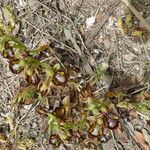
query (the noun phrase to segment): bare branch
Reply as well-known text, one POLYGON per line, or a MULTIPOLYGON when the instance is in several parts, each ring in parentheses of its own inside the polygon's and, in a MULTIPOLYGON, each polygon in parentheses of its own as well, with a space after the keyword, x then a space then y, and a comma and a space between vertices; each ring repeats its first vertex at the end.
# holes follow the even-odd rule
POLYGON ((150 25, 140 14, 131 3, 127 0, 120 0, 125 3, 125 5, 133 12, 131 13, 135 13, 134 14, 143 24, 147 29, 150 33, 150 25))

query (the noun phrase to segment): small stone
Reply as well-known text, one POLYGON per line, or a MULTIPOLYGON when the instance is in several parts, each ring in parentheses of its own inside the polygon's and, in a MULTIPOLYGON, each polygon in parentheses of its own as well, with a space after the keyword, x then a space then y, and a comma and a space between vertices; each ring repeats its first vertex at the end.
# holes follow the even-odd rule
POLYGON ((139 65, 134 65, 135 68, 138 72, 140 69, 139 65))
POLYGON ((37 123, 33 122, 32 124, 32 128, 36 128, 37 127, 37 123))
POLYGON ((133 56, 130 54, 125 54, 127 55, 123 55, 123 58, 127 61, 132 61, 133 60, 133 56))
POLYGON ((103 41, 103 39, 101 35, 98 39, 98 40, 101 44, 103 41))
POLYGON ((90 134, 97 136, 98 134, 98 128, 94 128, 93 132, 90 134))
POLYGON ((93 52, 97 54, 99 54, 99 50, 98 49, 94 49, 93 52))
POLYGON ((107 39, 105 39, 104 42, 103 42, 106 48, 106 49, 110 48, 111 44, 109 40, 107 39))
POLYGON ((37 137, 37 133, 38 134, 36 131, 32 131, 32 135, 33 137, 37 137))
POLYGON ((24 105, 24 107, 23 105, 24 109, 29 110, 31 108, 32 104, 30 105, 24 105))
POLYGON ((96 20, 95 16, 91 16, 93 17, 90 17, 86 19, 86 23, 87 29, 88 29, 93 26, 96 20))

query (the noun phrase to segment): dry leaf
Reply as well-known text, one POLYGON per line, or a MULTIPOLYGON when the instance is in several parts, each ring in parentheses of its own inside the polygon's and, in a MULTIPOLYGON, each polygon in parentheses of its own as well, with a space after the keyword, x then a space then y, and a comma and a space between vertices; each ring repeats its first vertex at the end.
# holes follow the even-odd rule
POLYGON ((129 138, 127 134, 122 128, 120 124, 119 124, 118 128, 114 131, 116 135, 117 134, 118 135, 120 140, 126 143, 128 143, 129 138))
POLYGON ((134 134, 135 132, 135 138, 136 142, 138 142, 141 146, 143 149, 144 150, 149 150, 150 148, 146 142, 142 133, 138 131, 135 130, 134 134))
POLYGON ((145 129, 142 129, 142 132, 145 140, 149 145, 150 147, 150 134, 147 133, 149 132, 145 129))
POLYGON ((7 140, 7 136, 5 134, 1 133, 0 134, 0 143, 5 143, 7 140))
POLYGON ((93 16, 86 19, 86 25, 87 29, 90 29, 94 24, 96 20, 95 16, 93 16))

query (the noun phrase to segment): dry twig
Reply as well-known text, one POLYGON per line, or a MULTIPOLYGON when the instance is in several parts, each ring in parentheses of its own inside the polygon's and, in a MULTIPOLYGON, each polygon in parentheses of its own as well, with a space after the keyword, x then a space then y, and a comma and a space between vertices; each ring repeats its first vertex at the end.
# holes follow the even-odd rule
POLYGON ((90 44, 92 39, 94 38, 104 25, 106 23, 108 19, 115 10, 116 8, 120 3, 120 1, 116 0, 118 1, 116 1, 111 4, 110 5, 109 9, 107 14, 105 15, 103 20, 99 20, 101 21, 97 23, 95 27, 95 29, 94 27, 92 31, 91 29, 91 33, 90 31, 89 35, 87 35, 88 37, 86 41, 86 45, 89 46, 89 44, 90 44))
POLYGON ((143 24, 147 29, 150 33, 150 25, 140 14, 131 3, 127 0, 120 0, 125 3, 125 5, 133 12, 131 13, 135 13, 134 14, 143 24))

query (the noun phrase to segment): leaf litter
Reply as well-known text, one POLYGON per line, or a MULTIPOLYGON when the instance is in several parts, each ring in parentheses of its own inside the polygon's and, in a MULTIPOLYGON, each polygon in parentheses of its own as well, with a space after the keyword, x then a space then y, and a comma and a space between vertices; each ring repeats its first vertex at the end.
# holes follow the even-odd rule
MULTIPOLYGON (((107 88, 114 89, 123 86, 122 83, 123 78, 127 79, 127 75, 134 76, 141 71, 142 75, 139 77, 137 77, 140 81, 145 72, 145 67, 142 63, 148 62, 149 48, 145 46, 147 38, 143 37, 142 36, 142 40, 137 38, 129 37, 119 32, 118 38, 113 41, 110 36, 114 37, 114 35, 118 29, 114 24, 110 24, 112 25, 111 29, 107 28, 107 21, 101 31, 102 39, 107 39, 112 43, 106 51, 106 44, 100 44, 98 41, 99 33, 92 39, 91 44, 87 47, 92 54, 92 51, 98 48, 100 52, 100 56, 94 56, 96 62, 101 63, 109 58, 109 66, 110 74, 114 76, 111 82, 105 81, 95 81, 99 84, 95 88, 100 92, 104 93, 109 89, 107 88), (130 46, 130 52, 126 46, 126 41, 132 43, 139 43, 134 47, 130 46), (132 52, 136 56, 131 59, 126 57, 132 52), (119 50, 115 50, 115 52, 113 52, 116 42, 118 42, 119 50), (103 86, 105 83, 109 85, 105 88, 99 91, 99 88, 103 86), (138 65, 138 68, 134 68, 135 65, 138 65), (123 75, 121 75, 120 71, 123 71, 123 75), (146 47, 147 52, 145 51, 145 47, 146 47), (113 32, 112 30, 117 30, 113 32), (137 49, 138 51, 134 50, 137 49)), ((50 38, 45 35, 49 34, 56 39, 61 40, 59 41, 66 44, 70 47, 73 47, 81 57, 84 52, 83 46, 78 38, 73 37, 77 37, 77 33, 72 29, 72 25, 67 22, 67 21, 60 17, 59 6, 54 1, 46 2, 34 1, 34 3, 29 0, 27 4, 25 1, 20 0, 19 2, 10 2, 10 5, 15 5, 19 14, 22 23, 21 27, 23 30, 19 32, 18 37, 22 39, 27 45, 32 42, 32 45, 36 45, 41 40, 48 40, 50 38), (24 19, 28 21, 29 22, 24 22, 24 19), (64 35, 61 34, 65 31, 64 35), (35 25, 38 28, 34 28, 35 25), (46 6, 49 8, 47 10, 46 6), (45 32, 46 34, 41 33, 45 32)), ((36 115, 33 110, 29 114, 25 120, 19 125, 18 134, 21 140, 17 141, 18 149, 26 149, 27 147, 33 149, 49 149, 50 147, 46 139, 41 142, 41 138, 37 138, 38 134, 39 135, 43 136, 39 129, 32 128, 31 123, 32 121, 40 126, 45 130, 44 119, 40 118, 41 116, 36 115), (31 143, 31 145, 26 145, 26 143, 31 143), (36 146, 40 143, 40 147, 36 146), (34 142, 31 140, 35 138, 34 142), (31 133, 30 135, 27 133, 31 133), (32 144, 32 148, 30 147, 32 144)), ((86 31, 86 25, 84 20, 88 19, 89 16, 91 16, 91 9, 95 10, 100 1, 94 1, 82 2, 79 8, 74 10, 77 13, 71 14, 72 10, 80 1, 73 2, 61 1, 59 2, 66 8, 66 12, 70 12, 69 17, 73 15, 75 19, 79 19, 77 23, 73 21, 78 29, 82 31, 81 34, 86 42, 87 37, 84 37, 85 33, 83 32, 94 32, 92 31, 86 31)), ((3 117, 7 115, 10 109, 11 105, 11 95, 4 86, 7 84, 10 91, 14 94, 19 87, 22 81, 20 75, 16 77, 9 72, 7 67, 2 64, 6 61, 2 57, 1 63, 3 75, 6 81, 4 85, 2 79, 1 89, 2 93, 1 100, 2 98, 1 111, 6 115, 1 115, 3 119, 3 117)), ((129 136, 129 143, 128 149, 132 149, 137 144, 139 149, 149 149, 148 142, 149 133, 146 125, 142 131, 135 130, 135 125, 131 119, 128 123, 126 120, 123 128, 119 129, 124 132, 126 131, 124 128, 129 128, 133 131, 132 135, 125 135, 129 133, 126 133, 121 136, 129 136), (131 141, 135 138, 135 142, 131 141)), ((12 117, 11 117, 7 116, 7 120, 1 122, 0 127, 2 132, 0 136, 0 143, 6 143, 9 134, 11 129, 13 128, 12 117), (8 125, 10 129, 6 129, 8 125)), ((61 48, 61 51, 58 53, 55 52, 56 57, 63 63, 64 63, 59 56, 60 54, 63 57, 70 55, 64 50, 66 49, 65 45, 62 45, 52 38, 51 45, 56 48, 61 48)), ((107 11, 109 5, 112 1, 110 0, 102 5, 98 15, 102 15, 104 11, 107 11)), ((71 54, 71 59, 75 60, 77 66, 84 70, 84 69, 77 55, 71 54)), ((26 108, 21 108, 21 110, 17 110, 17 116, 12 116, 17 121, 21 116, 19 115, 27 112, 26 108)), ((115 7, 118 9, 114 13, 116 19, 123 15, 118 11, 123 5, 115 7)), ((141 121, 148 117, 146 113, 139 113, 138 117, 142 118, 141 121)), ((103 148, 112 145, 114 146, 113 141, 103 144, 103 148)), ((79 149, 83 149, 82 145, 79 146, 73 145, 79 149)), ((118 145, 120 139, 115 138, 118 145)), ((95 18, 92 25, 94 29, 95 23, 95 18)), ((125 149, 127 149, 122 141, 121 143, 125 149)), ((148 110, 146 109, 143 103, 142 109, 148 110)), ((90 62, 88 62, 90 66, 94 65, 90 62)), ((127 91, 128 86, 126 86, 125 89, 127 91)), ((129 91, 133 91, 129 87, 129 91)), ((150 89, 146 88, 147 92, 150 89)), ((127 85, 132 83, 128 82, 127 85)), ((9 1, 5 2, 9 4, 9 1)), ((148 11, 146 10, 140 10, 143 11, 148 11)), ((143 86, 145 83, 142 83, 143 86)), ((146 85, 148 82, 146 81, 146 85)), ((93 70, 97 68, 92 69, 93 70)))

